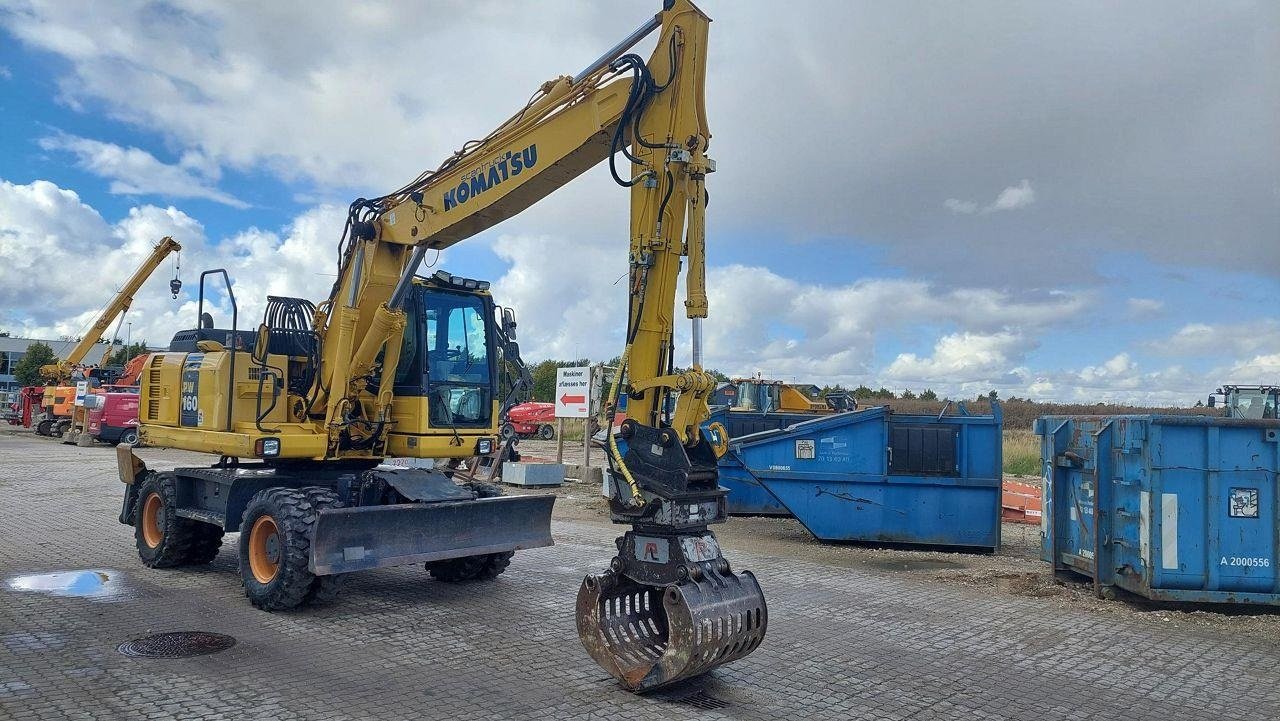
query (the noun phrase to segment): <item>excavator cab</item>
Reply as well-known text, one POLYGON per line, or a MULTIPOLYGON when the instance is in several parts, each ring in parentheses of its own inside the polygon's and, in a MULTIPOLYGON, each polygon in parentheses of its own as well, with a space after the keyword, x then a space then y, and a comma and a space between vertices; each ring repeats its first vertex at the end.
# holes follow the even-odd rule
POLYGON ((1280 419, 1280 387, 1255 385, 1224 385, 1209 396, 1208 407, 1215 407, 1217 395, 1223 396, 1228 417, 1244 419, 1280 419))

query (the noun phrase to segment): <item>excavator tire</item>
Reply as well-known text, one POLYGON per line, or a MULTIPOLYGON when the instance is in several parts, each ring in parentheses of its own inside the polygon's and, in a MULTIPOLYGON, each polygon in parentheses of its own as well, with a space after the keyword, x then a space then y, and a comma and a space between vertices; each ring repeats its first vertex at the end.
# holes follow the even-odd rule
MULTIPOLYGON (((346 574, 331 574, 322 576, 316 576, 309 590, 303 600, 303 605, 325 605, 334 601, 345 583, 346 574)), ((306 487, 301 489, 311 500, 317 510, 340 507, 343 505, 335 492, 330 489, 322 487, 306 487)))
POLYGON ((493 580, 503 573, 509 565, 514 552, 499 553, 479 555, 426 563, 426 567, 434 579, 445 582, 459 582, 475 580, 493 580))
POLYGON ((222 540, 222 528, 178 516, 176 512, 176 480, 173 474, 152 472, 141 483, 132 515, 135 532, 135 540, 140 559, 145 566, 152 568, 169 568, 178 566, 207 564, 216 556, 222 540))
POLYGON ((191 565, 206 565, 210 563, 217 557, 223 542, 223 529, 212 524, 199 522, 194 522, 195 528, 194 541, 190 548, 186 564, 191 565))
POLYGON ((40 420, 36 427, 36 434, 43 436, 52 436, 52 421, 48 420, 40 420))
POLYGON ((268 488, 254 495, 245 510, 240 528, 239 567, 246 595, 255 607, 269 611, 293 609, 303 604, 312 592, 316 577, 308 568, 312 535, 317 517, 317 507, 311 496, 301 490, 285 488, 268 488))
MULTIPOLYGON (((503 552, 501 553, 485 554, 425 563, 425 567, 434 579, 445 582, 461 582, 475 580, 494 580, 507 569, 515 552, 503 552)), ((495 484, 474 482, 466 485, 480 498, 498 497, 503 495, 503 490, 495 484)))

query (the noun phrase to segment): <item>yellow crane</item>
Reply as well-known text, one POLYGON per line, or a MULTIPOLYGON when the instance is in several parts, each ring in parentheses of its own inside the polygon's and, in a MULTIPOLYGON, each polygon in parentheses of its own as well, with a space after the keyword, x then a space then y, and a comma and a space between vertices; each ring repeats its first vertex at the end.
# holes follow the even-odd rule
POLYGON ((622 359, 610 396, 628 396, 626 421, 609 443, 612 520, 629 526, 607 571, 584 578, 576 599, 579 636, 592 657, 631 690, 654 688, 748 655, 761 643, 768 622, 763 594, 750 572, 733 573, 708 526, 727 517, 713 449, 700 429, 715 380, 701 369, 700 320, 707 315, 704 269, 706 178, 713 170, 704 102, 708 18, 688 0, 667 0, 661 12, 578 74, 549 80, 508 120, 394 193, 353 202, 340 243, 338 276, 327 298, 319 303, 271 296, 255 337, 241 350, 231 280, 223 269, 201 274, 201 314, 206 279, 222 280, 231 299, 232 333, 196 342, 196 352, 154 354, 144 367, 141 385, 141 437, 150 444, 217 453, 218 465, 153 473, 125 446, 120 447, 120 472, 126 488, 119 520, 133 526, 140 558, 152 568, 207 563, 216 555, 224 531, 239 531, 240 576, 250 602, 269 611, 332 598, 346 572, 420 562, 439 580, 491 578, 504 571, 516 550, 550 544, 551 496, 505 496, 493 485, 454 482, 446 470, 378 466, 384 456, 451 459, 488 454, 498 441, 497 354, 515 352, 513 314, 496 309, 486 282, 441 271, 418 277, 423 259, 515 215, 603 160, 632 198, 628 248, 630 300, 622 359), (694 323, 692 371, 674 372, 676 285, 683 263, 686 283, 685 313, 694 323), (648 61, 628 51, 656 31, 657 46, 648 61))
MULTIPOLYGON (((169 254, 181 251, 181 245, 167 236, 162 238, 104 308, 92 325, 66 357, 40 368, 45 385, 41 406, 43 411, 36 423, 37 434, 63 436, 68 429, 76 424, 76 408, 73 404, 76 394, 75 385, 67 385, 80 374, 87 382, 96 378, 96 369, 90 369, 82 373, 80 367, 106 331, 113 320, 119 317, 121 321, 131 305, 135 294, 169 254)), ((171 293, 175 299, 181 288, 181 282, 176 273, 170 284, 171 293)))

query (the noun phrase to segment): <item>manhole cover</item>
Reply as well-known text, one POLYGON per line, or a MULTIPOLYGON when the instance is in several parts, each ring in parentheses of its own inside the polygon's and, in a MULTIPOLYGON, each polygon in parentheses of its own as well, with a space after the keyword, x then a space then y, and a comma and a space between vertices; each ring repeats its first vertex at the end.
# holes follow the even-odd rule
POLYGON ((227 635, 196 631, 194 632, 175 632, 163 633, 127 641, 119 645, 117 649, 121 654, 132 657, 149 658, 179 658, 210 654, 225 650, 235 645, 237 639, 227 635))
POLYGON ((730 705, 728 702, 710 695, 703 691, 699 691, 679 699, 679 702, 696 708, 710 710, 726 708, 730 705))

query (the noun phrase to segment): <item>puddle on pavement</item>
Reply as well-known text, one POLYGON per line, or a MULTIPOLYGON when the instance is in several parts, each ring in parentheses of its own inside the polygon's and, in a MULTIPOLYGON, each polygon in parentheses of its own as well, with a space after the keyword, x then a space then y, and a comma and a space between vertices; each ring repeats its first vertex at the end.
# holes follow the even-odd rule
POLYGON ((17 576, 8 579, 7 584, 12 590, 42 593, 56 596, 94 598, 110 598, 120 595, 123 590, 119 572, 100 570, 79 570, 17 576))

